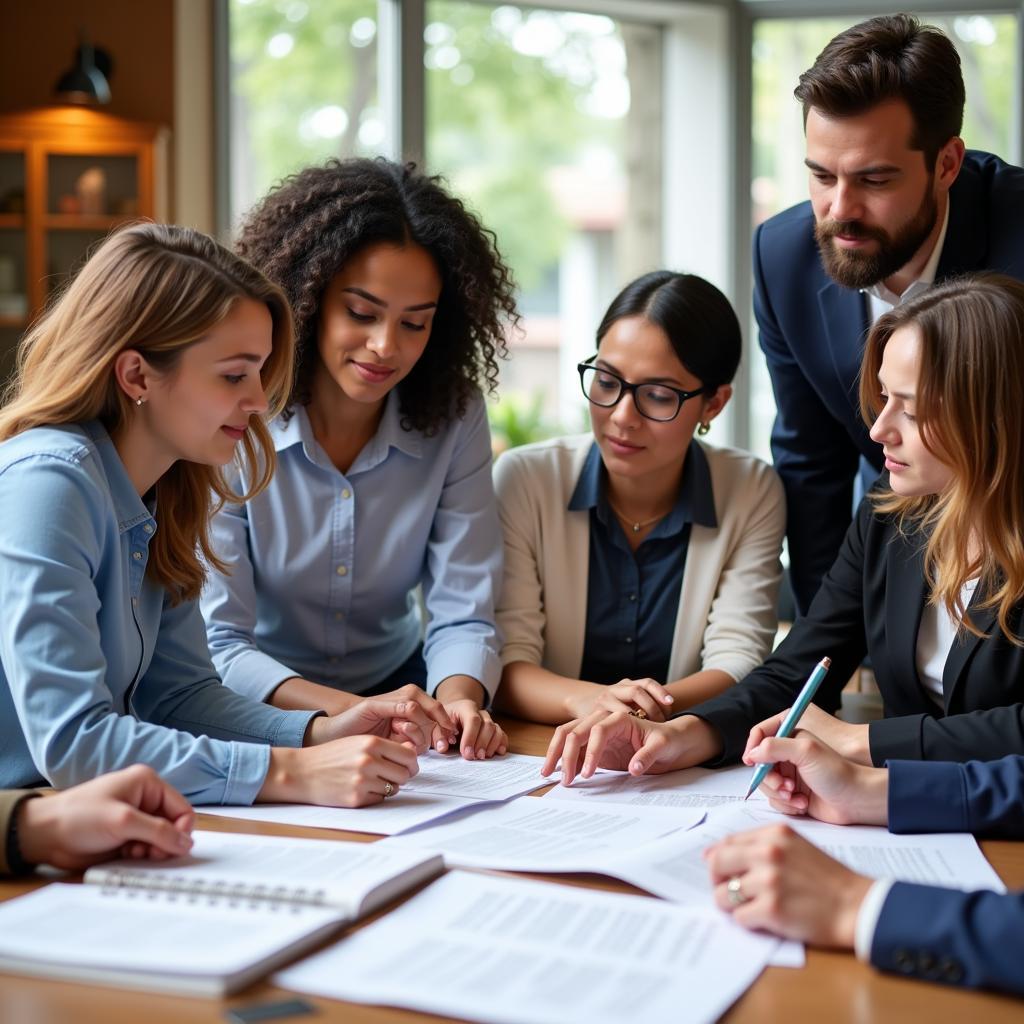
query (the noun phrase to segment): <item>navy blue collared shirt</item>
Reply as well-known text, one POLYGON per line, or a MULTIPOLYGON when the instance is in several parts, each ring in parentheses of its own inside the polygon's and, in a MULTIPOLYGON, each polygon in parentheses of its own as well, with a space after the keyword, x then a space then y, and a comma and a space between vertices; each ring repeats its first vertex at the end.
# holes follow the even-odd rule
POLYGON ((705 453, 698 443, 691 440, 675 505, 633 552, 607 498, 606 474, 596 442, 591 448, 568 506, 569 511, 590 509, 590 541, 586 623, 581 679, 594 683, 612 684, 624 679, 652 678, 666 685, 678 606, 692 523, 717 528, 710 473, 705 453))

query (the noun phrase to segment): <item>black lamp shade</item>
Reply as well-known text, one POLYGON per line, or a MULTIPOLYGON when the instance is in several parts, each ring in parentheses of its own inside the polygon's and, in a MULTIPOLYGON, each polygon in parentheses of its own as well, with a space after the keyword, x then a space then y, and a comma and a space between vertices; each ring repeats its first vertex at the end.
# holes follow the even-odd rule
POLYGON ((109 59, 103 51, 94 51, 92 46, 84 44, 77 48, 75 63, 69 71, 62 75, 56 86, 58 97, 66 102, 86 105, 105 104, 109 102, 111 97, 109 85, 105 74, 96 66, 101 53, 109 65, 109 59))

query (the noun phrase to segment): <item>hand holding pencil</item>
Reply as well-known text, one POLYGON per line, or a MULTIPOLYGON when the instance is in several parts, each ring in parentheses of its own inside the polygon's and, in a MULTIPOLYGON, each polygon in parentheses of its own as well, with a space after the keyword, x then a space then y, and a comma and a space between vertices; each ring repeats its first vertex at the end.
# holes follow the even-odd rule
MULTIPOLYGON (((790 736, 817 692, 831 665, 831 659, 824 656, 813 669, 792 706, 783 721, 776 735, 780 738, 785 738, 790 736)), ((755 769, 751 782, 744 799, 745 801, 757 789, 771 770, 773 764, 761 763, 755 769)))

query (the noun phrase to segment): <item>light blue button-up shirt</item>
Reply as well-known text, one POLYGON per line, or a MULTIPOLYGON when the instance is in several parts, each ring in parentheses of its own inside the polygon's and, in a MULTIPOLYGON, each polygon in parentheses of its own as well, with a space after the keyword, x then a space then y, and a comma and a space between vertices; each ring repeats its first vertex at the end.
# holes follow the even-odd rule
POLYGON ((499 645, 492 606, 502 567, 502 546, 492 482, 490 438, 483 398, 473 399, 463 419, 454 419, 432 436, 401 428, 398 394, 390 393, 378 430, 345 474, 339 472, 316 440, 304 408, 296 407, 290 420, 271 423, 279 460, 271 486, 243 506, 227 506, 214 518, 213 537, 216 553, 228 564, 228 574, 211 573, 202 598, 211 655, 227 686, 264 701, 283 680, 296 676, 356 693, 372 688, 402 665, 423 638, 429 692, 450 675, 465 674, 477 679, 492 696, 500 677, 499 645), (424 636, 415 591, 421 585, 428 620, 424 636))
POLYGON ((134 763, 148 764, 195 803, 252 803, 263 783, 269 763, 269 745, 301 746, 310 713, 283 712, 243 698, 221 685, 208 656, 202 619, 195 601, 171 607, 164 589, 146 577, 149 544, 157 529, 157 520, 135 490, 108 434, 98 423, 29 429, 0 445, 0 787, 18 787, 46 781, 63 788, 134 763))

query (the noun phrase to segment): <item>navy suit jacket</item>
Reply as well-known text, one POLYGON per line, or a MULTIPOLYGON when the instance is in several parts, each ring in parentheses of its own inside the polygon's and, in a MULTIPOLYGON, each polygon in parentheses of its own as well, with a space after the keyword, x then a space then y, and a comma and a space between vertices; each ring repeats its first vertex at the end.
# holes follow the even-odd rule
MULTIPOLYGON (((854 480, 860 465, 866 468, 868 483, 882 467, 881 448, 870 440, 858 409, 858 380, 863 347, 869 325, 866 296, 835 283, 823 270, 813 233, 814 218, 808 201, 767 220, 755 233, 753 245, 754 310, 778 408, 772 435, 773 460, 785 487, 788 511, 787 532, 793 588, 799 610, 804 612, 839 549, 851 516, 854 480)), ((949 222, 935 280, 982 269, 996 270, 1024 280, 1024 171, 988 154, 970 151, 950 192, 949 222)))
MULTIPOLYGON (((1024 893, 965 892, 929 886, 896 882, 888 894, 877 923, 871 947, 871 961, 879 968, 915 977, 972 987, 1001 989, 1024 996, 1024 893)), ((998 761, 961 764, 895 761, 889 764, 889 828, 893 832, 967 831, 985 835, 1024 839, 1024 757, 1010 755, 998 761)))
MULTIPOLYGON (((792 705, 810 671, 822 656, 830 656, 833 664, 814 701, 830 713, 839 707, 841 691, 866 655, 870 656, 886 717, 869 724, 870 755, 875 766, 893 758, 959 762, 1024 753, 1024 648, 1013 645, 998 628, 995 609, 976 610, 985 597, 979 587, 968 610, 984 638, 966 632, 954 640, 943 669, 941 707, 921 684, 916 667, 917 638, 927 593, 923 556, 924 537, 902 534, 892 516, 877 514, 868 497, 863 500, 837 558, 822 582, 806 616, 799 618, 781 644, 758 668, 722 694, 681 713, 700 716, 715 727, 724 743, 720 764, 739 759, 751 727, 792 705)), ((1009 628, 1019 635, 1024 629, 1024 606, 1019 605, 1010 612, 1009 628)))

